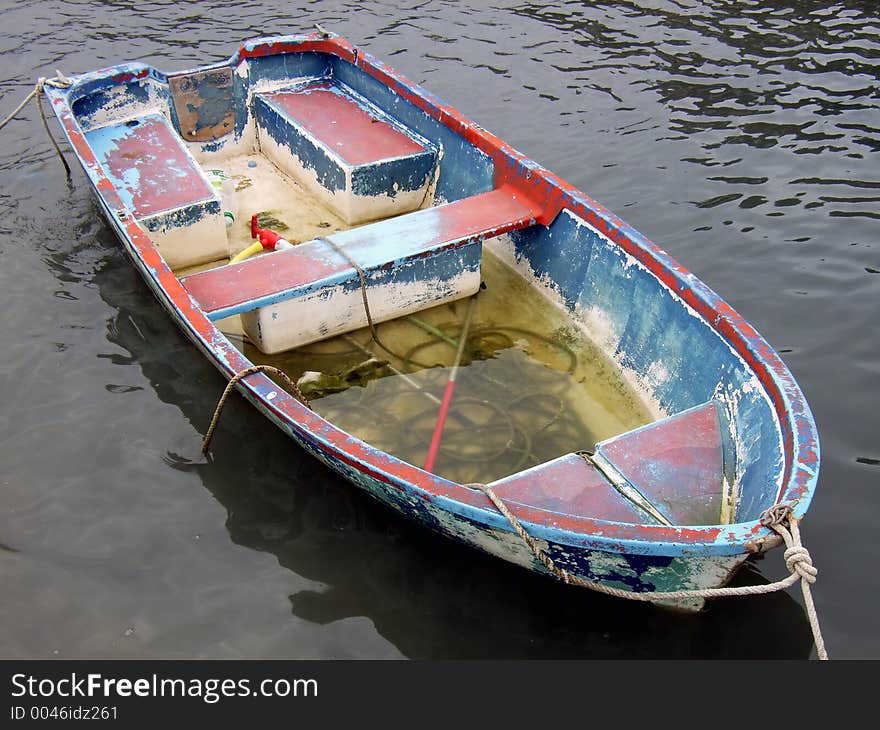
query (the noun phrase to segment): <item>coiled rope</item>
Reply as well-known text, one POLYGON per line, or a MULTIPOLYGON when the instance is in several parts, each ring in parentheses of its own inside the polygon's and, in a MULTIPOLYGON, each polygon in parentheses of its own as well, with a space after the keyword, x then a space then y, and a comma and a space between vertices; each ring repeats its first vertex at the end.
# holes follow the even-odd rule
POLYGON ((62 152, 50 130, 44 112, 42 104, 42 93, 45 85, 55 88, 69 88, 73 82, 60 71, 56 70, 56 76, 51 78, 40 77, 31 91, 12 113, 7 116, 0 124, 0 129, 6 126, 27 104, 32 98, 36 98, 39 116, 42 122, 47 135, 64 167, 68 181, 71 177, 71 170, 62 152))
POLYGON ((711 598, 767 594, 786 589, 800 580, 806 608, 819 660, 828 660, 827 654, 810 588, 816 580, 818 570, 813 566, 810 554, 801 544, 798 521, 793 515, 791 506, 783 503, 772 506, 762 513, 761 523, 781 536, 786 546, 784 557, 790 575, 772 583, 756 586, 726 587, 675 591, 637 592, 624 590, 588 581, 561 568, 546 554, 490 486, 479 484, 469 484, 483 491, 512 526, 514 530, 548 571, 568 584, 575 585, 618 598, 647 602, 696 598, 711 598))

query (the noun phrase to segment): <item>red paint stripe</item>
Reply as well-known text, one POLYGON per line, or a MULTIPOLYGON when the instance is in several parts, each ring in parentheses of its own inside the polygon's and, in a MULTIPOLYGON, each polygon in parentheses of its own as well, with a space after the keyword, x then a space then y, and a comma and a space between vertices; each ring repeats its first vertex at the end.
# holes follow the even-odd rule
MULTIPOLYGON (((414 212, 383 222, 370 224, 333 235, 333 241, 342 246, 357 261, 359 251, 372 252, 390 246, 391 240, 405 242, 415 259, 422 251, 433 252, 444 246, 454 246, 468 241, 497 235, 530 224, 535 212, 509 188, 486 193, 444 205, 414 212)), ((199 272, 183 279, 186 288, 207 312, 217 311, 307 285, 345 271, 353 271, 348 263, 332 252, 327 244, 316 243, 246 260, 229 266, 199 272)))

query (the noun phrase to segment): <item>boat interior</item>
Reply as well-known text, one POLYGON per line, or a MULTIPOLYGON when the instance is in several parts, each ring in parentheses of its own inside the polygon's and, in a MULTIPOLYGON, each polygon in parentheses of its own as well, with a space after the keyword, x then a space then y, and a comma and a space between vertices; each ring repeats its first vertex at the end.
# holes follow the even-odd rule
POLYGON ((168 75, 139 64, 81 79, 70 99, 73 115, 95 156, 94 183, 107 179, 199 307, 252 361, 281 364, 327 420, 421 468, 444 387, 458 355, 466 365, 496 361, 511 370, 480 372, 459 404, 451 403, 446 447, 435 473, 460 483, 490 481, 501 498, 557 512, 630 523, 714 526, 753 518, 774 498, 782 477, 782 449, 757 449, 743 433, 780 443, 778 423, 754 374, 720 336, 642 266, 575 210, 564 209, 547 224, 539 223, 542 207, 498 175, 499 160, 351 61, 320 52, 236 56, 225 64, 168 75), (607 419, 598 427, 581 401, 601 404, 607 419), (484 308, 471 325, 465 315, 474 296, 484 308), (564 426, 566 409, 576 412, 576 426, 564 426), (495 471, 477 468, 492 455, 495 471), (410 451, 394 449, 409 437, 410 451))

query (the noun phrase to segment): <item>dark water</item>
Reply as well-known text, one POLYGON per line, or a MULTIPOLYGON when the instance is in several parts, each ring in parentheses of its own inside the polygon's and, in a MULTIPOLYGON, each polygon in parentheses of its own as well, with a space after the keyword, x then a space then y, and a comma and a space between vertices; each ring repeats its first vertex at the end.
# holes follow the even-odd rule
MULTIPOLYGON (((189 657, 634 658, 638 657, 805 658, 815 655, 797 592, 715 602, 705 614, 687 618, 565 587, 434 536, 379 506, 298 451, 239 399, 233 399, 215 440, 212 463, 190 465, 223 382, 154 303, 97 213, 79 169, 70 190, 32 107, 0 133, 0 289, 3 308, 0 368, 0 657, 189 657)), ((819 488, 802 533, 821 573, 814 594, 830 653, 837 658, 880 657, 876 615, 880 465, 880 350, 877 325, 880 296, 880 16, 875 2, 727 2, 499 3, 481 9, 450 2, 290 3, 48 2, 0 2, 0 117, 11 111, 39 75, 82 71, 136 58, 170 71, 230 55, 243 37, 308 30, 314 20, 358 43, 618 213, 680 260, 737 308, 779 349, 807 395, 819 426, 824 458, 819 488)), ((779 550, 747 567, 739 582, 773 581, 784 573, 779 550)))

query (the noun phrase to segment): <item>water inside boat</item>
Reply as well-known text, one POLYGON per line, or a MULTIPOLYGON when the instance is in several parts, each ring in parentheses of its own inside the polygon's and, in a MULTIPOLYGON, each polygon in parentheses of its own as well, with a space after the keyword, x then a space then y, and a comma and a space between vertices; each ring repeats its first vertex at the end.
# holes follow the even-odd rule
MULTIPOLYGON (((621 378, 618 368, 555 306, 498 258, 484 251, 482 273, 485 287, 478 295, 434 472, 459 483, 489 482, 568 453, 592 449, 598 441, 648 423, 654 418, 639 394, 621 378)), ((357 437, 418 466, 424 465, 446 383, 454 361, 469 300, 462 299, 377 325, 378 345, 367 328, 275 355, 265 355, 236 329, 234 318, 219 323, 233 342, 254 362, 279 367, 293 379, 318 413, 357 437)))
MULTIPOLYGON (((596 442, 653 421, 656 417, 640 395, 621 376, 618 368, 568 315, 484 246, 479 264, 480 287, 462 351, 455 389, 432 472, 460 483, 493 481, 568 453, 592 450, 596 442)), ((314 410, 342 429, 383 450, 420 467, 424 465, 446 385, 453 368, 470 297, 464 297, 376 324, 377 342, 367 327, 269 355, 251 340, 238 314, 218 320, 217 325, 252 362, 279 367, 296 382, 314 410)), ((227 225, 227 258, 175 270, 181 279, 223 265, 253 243, 250 217, 256 214, 258 225, 273 230, 295 245, 354 227, 300 182, 279 169, 270 159, 258 152, 198 160, 209 178, 223 181, 222 204, 235 220, 227 225)), ((378 302, 383 292, 370 292, 371 301, 378 302)))
MULTIPOLYGON (((657 403, 592 340, 590 330, 549 288, 509 262, 513 233, 535 227, 538 212, 528 198, 507 185, 446 200, 436 191, 438 149, 343 89, 320 83, 300 90, 256 95, 257 136, 229 149, 181 145, 164 116, 149 114, 87 133, 117 186, 130 195, 141 221, 189 295, 250 362, 278 367, 292 379, 315 411, 342 430, 413 465, 462 484, 496 482, 541 465, 542 473, 572 469, 579 474, 566 476, 581 495, 584 472, 597 477, 600 488, 589 495, 606 494, 614 505, 553 503, 553 510, 625 520, 687 524, 728 522, 734 500, 716 405, 711 400, 667 420, 657 403), (347 150, 317 164, 301 146, 313 138, 347 150), (655 422, 659 430, 641 434, 637 428, 655 422), (588 461, 567 455, 597 451, 588 461), (355 126, 339 130, 337 118, 355 126), (686 439, 687 449, 668 449, 686 439)), ((527 504, 544 504, 543 497, 525 482, 527 504)))

